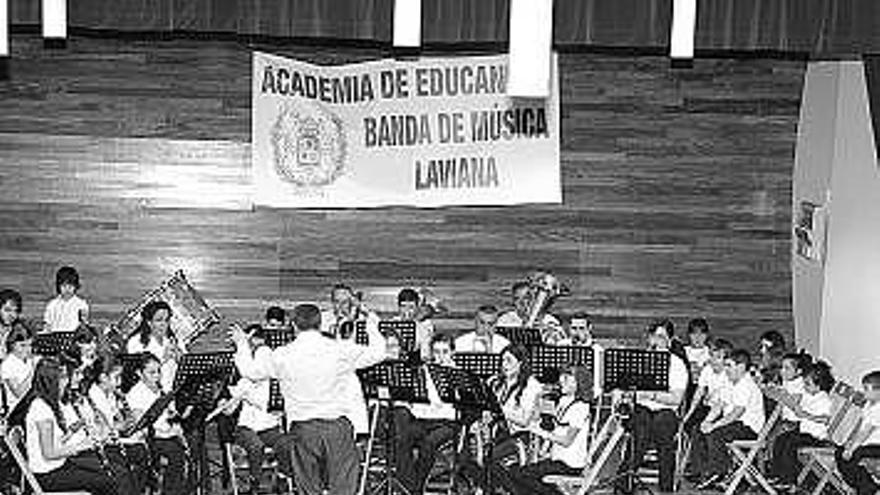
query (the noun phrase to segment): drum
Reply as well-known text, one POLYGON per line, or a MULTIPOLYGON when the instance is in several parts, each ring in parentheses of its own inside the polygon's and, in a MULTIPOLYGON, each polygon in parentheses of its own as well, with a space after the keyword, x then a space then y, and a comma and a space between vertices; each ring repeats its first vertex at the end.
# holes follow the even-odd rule
POLYGON ((127 339, 136 331, 140 323, 142 309, 150 302, 160 300, 166 302, 171 308, 172 313, 170 327, 180 345, 185 348, 191 341, 214 325, 219 323, 219 314, 212 308, 205 301, 189 282, 182 271, 178 271, 172 277, 165 281, 157 288, 146 294, 121 317, 112 327, 113 340, 120 342, 123 349, 127 339))

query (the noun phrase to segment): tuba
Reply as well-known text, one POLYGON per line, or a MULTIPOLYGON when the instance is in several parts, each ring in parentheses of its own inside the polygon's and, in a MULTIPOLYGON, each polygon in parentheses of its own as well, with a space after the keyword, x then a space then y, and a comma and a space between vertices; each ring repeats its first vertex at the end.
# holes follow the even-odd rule
POLYGON ((524 327, 533 328, 539 323, 541 318, 558 296, 569 294, 568 288, 559 282, 557 278, 548 272, 538 271, 529 275, 526 281, 529 285, 529 308, 527 320, 523 324, 524 327))

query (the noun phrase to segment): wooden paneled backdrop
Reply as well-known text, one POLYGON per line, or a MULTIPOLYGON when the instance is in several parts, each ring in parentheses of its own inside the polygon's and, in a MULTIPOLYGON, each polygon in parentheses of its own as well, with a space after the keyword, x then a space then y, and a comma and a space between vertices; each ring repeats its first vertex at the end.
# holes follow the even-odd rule
MULTIPOLYGON (((25 295, 25 314, 38 318, 54 290, 54 271, 64 263, 78 267, 96 320, 105 323, 179 267, 206 298, 228 319, 258 320, 268 303, 328 302, 328 286, 342 280, 364 291, 367 304, 382 311, 393 309, 396 292, 403 286, 429 286, 445 299, 452 312, 438 324, 447 329, 467 328, 473 309, 481 303, 507 304, 510 284, 533 268, 549 269, 571 287, 572 295, 557 302, 557 313, 585 310, 593 314, 600 336, 635 336, 651 318, 669 316, 683 329, 690 316, 707 316, 716 331, 752 348, 759 332, 774 329, 792 336, 790 253, 791 177, 804 62, 776 60, 696 60, 693 70, 672 70, 666 58, 563 53, 561 59, 563 205, 494 208, 339 210, 251 210, 241 192, 250 187, 250 47, 231 41, 191 40, 145 41, 73 37, 66 50, 46 51, 37 36, 21 35, 12 39, 12 80, 0 84, 0 285, 19 288, 25 295)), ((383 55, 369 50, 273 46, 261 49, 322 63, 364 60, 383 55)))

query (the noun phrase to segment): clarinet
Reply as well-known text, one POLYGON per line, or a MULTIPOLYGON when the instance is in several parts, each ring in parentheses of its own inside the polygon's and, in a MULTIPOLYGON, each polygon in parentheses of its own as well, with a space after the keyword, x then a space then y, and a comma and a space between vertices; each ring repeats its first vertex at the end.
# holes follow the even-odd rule
MULTIPOLYGON (((88 439, 95 447, 95 451, 103 470, 107 476, 114 480, 116 476, 113 470, 105 449, 105 441, 99 437, 97 430, 97 425, 91 421, 81 412, 80 407, 83 407, 86 399, 84 396, 76 395, 71 405, 79 421, 83 423, 83 428, 88 439)), ((97 412, 93 408, 93 413, 97 412)))

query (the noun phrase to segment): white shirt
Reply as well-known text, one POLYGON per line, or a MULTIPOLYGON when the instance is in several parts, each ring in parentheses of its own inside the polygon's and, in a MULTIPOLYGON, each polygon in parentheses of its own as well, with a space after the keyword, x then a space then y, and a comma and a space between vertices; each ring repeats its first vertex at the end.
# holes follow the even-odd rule
POLYGON ((727 375, 723 370, 716 373, 710 364, 702 368, 698 380, 698 387, 705 387, 706 391, 705 400, 707 404, 711 404, 719 400, 722 396, 724 390, 731 386, 730 380, 727 375))
POLYGON ((423 367, 426 380, 426 385, 429 402, 428 404, 418 403, 414 403, 409 407, 414 417, 424 419, 438 419, 455 420, 455 407, 451 404, 443 402, 440 398, 439 393, 431 375, 427 367, 423 367))
POLYGON ((37 427, 37 422, 48 421, 52 422, 54 440, 60 444, 64 434, 59 425, 52 410, 42 398, 35 398, 28 408, 25 419, 26 435, 25 442, 28 465, 33 473, 42 474, 50 472, 61 467, 66 462, 64 458, 52 460, 48 459, 44 456, 40 443, 39 431, 37 427))
POLYGON ((12 411, 22 397, 15 394, 6 382, 12 382, 19 385, 24 379, 30 375, 36 363, 35 357, 25 362, 14 354, 9 353, 0 365, 0 378, 2 378, 6 394, 8 407, 8 411, 12 411))
MULTIPOLYGON (((806 394, 802 377, 798 377, 787 381, 783 381, 782 387, 789 395, 802 397, 806 394)), ((785 406, 782 411, 782 419, 793 422, 798 422, 802 420, 795 414, 793 410, 785 406)))
POLYGON ((736 383, 732 384, 728 391, 723 410, 725 415, 733 409, 737 407, 743 407, 744 411, 738 420, 758 434, 763 427, 765 419, 763 394, 751 375, 747 373, 736 383))
POLYGON ((361 346, 348 341, 336 341, 314 330, 302 331, 294 342, 271 351, 261 347, 253 357, 249 349, 236 349, 235 362, 242 375, 253 380, 275 378, 279 381, 280 389, 284 399, 286 414, 289 421, 305 421, 315 419, 334 419, 348 416, 351 412, 351 401, 346 395, 353 380, 360 386, 355 370, 376 364, 385 358, 385 343, 377 327, 367 326, 369 345, 361 346))
POLYGON ((684 347, 688 361, 698 369, 702 369, 710 359, 710 351, 708 346, 696 347, 688 345, 684 347))
POLYGON ((863 414, 863 421, 866 426, 872 426, 873 428, 872 432, 862 445, 880 445, 880 402, 872 404, 868 404, 865 408, 863 414))
MULTIPOLYGON (((832 405, 832 401, 828 393, 823 390, 811 395, 805 392, 801 399, 800 404, 803 411, 812 415, 825 416, 830 416, 832 405)), ((804 418, 800 418, 799 428, 800 432, 810 435, 818 439, 823 440, 828 438, 828 424, 804 418)))
POLYGON ((81 315, 88 316, 89 307, 86 301, 77 295, 73 294, 69 299, 65 299, 58 295, 47 303, 44 313, 45 331, 50 332, 71 332, 76 330, 80 324, 81 320, 81 315))
MULTIPOLYGON (((126 395, 126 399, 130 407, 135 411, 139 411, 141 415, 147 411, 155 401, 160 398, 160 394, 154 392, 150 389, 140 380, 126 395)), ((171 405, 169 405, 159 416, 153 424, 156 438, 163 439, 167 439, 181 434, 180 424, 172 425, 169 421, 171 405)))
POLYGON ((270 392, 270 380, 264 380, 256 382, 242 377, 234 386, 230 388, 230 392, 233 397, 243 397, 242 408, 239 417, 238 424, 254 431, 259 432, 279 426, 279 417, 268 412, 270 392))
MULTIPOLYGON (((515 310, 509 310, 498 317, 496 324, 496 326, 505 327, 522 327, 525 322, 515 310)), ((561 325, 558 319, 549 313, 545 313, 541 318, 540 323, 546 326, 555 326, 560 327, 561 325)))
MULTIPOLYGON (((687 366, 682 359, 674 354, 670 353, 670 364, 668 374, 668 378, 669 392, 681 392, 683 398, 683 393, 687 387, 688 379, 689 375, 687 366)), ((655 411, 666 409, 677 410, 678 404, 673 405, 656 401, 647 398, 639 397, 638 404, 650 410, 655 411)))
MULTIPOLYGON (((508 421, 508 425, 510 433, 528 430, 528 423, 532 416, 536 404, 536 400, 542 389, 541 384, 533 377, 529 377, 520 395, 515 392, 509 394, 506 401, 500 404, 504 416, 508 421)), ((499 402, 503 399, 502 395, 498 397, 499 402)))
POLYGON ((486 348, 483 337, 478 337, 475 331, 471 331, 460 336, 455 339, 455 352, 480 352, 499 353, 510 344, 508 339, 498 334, 493 332, 490 337, 484 339, 489 341, 489 349, 486 348))
POLYGON ((554 433, 564 435, 568 427, 578 428, 578 433, 570 446, 566 447, 554 442, 551 449, 551 459, 561 461, 571 468, 582 468, 586 466, 587 462, 588 444, 590 428, 590 409, 587 403, 577 400, 564 400, 557 407, 557 416, 559 423, 554 433))

